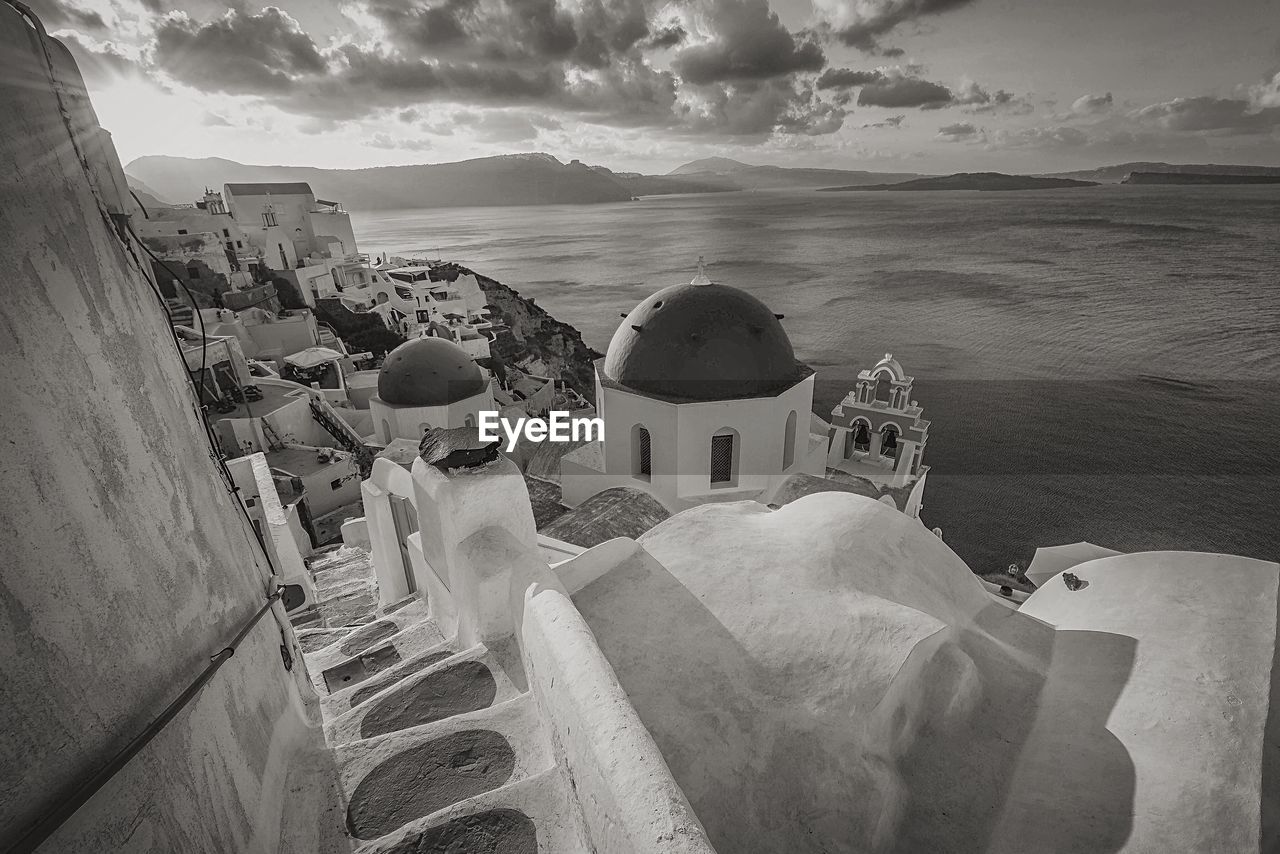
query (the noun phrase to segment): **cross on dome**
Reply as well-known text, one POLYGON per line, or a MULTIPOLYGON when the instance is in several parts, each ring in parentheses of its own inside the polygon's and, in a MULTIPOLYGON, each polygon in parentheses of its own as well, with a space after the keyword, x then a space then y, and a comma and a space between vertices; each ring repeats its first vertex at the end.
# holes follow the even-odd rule
POLYGON ((698 273, 690 282, 691 285, 708 285, 712 284, 711 279, 706 275, 704 257, 700 254, 698 257, 698 273))

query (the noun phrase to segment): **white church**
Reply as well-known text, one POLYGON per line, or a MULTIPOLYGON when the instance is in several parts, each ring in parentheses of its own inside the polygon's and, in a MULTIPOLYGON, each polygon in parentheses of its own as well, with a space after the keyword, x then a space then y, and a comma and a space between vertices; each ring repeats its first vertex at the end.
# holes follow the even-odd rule
POLYGON ((702 503, 752 499, 768 504, 792 476, 826 477, 828 467, 887 486, 905 486, 919 477, 927 427, 914 400, 909 402, 911 380, 891 357, 861 374, 858 387, 836 410, 830 427, 812 414, 815 372, 797 359, 780 317, 755 297, 739 289, 713 282, 701 267, 692 282, 664 288, 642 301, 624 317, 596 371, 597 410, 605 425, 604 439, 570 451, 561 461, 562 502, 570 508, 607 489, 629 486, 650 493, 671 513, 702 503), (850 442, 845 436, 883 430, 862 444, 850 442), (882 401, 879 384, 883 381, 892 389, 882 401))

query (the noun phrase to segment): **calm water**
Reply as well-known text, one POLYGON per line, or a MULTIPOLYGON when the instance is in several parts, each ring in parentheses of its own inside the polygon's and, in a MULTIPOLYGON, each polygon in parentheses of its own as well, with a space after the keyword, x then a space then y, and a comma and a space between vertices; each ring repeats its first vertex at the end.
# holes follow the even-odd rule
POLYGON ((915 395, 933 424, 925 460, 932 466, 923 516, 973 568, 986 572, 1031 557, 1036 546, 1086 540, 1123 550, 1169 548, 1223 551, 1276 560, 1280 546, 1280 187, 1121 187, 1084 190, 1025 193, 744 193, 653 198, 615 205, 423 210, 354 214, 361 250, 448 258, 505 282, 582 331, 588 343, 603 352, 623 312, 660 287, 689 280, 702 253, 714 278, 752 292, 782 314, 798 355, 819 371, 815 409, 826 417, 861 370, 891 351, 917 379, 915 395))

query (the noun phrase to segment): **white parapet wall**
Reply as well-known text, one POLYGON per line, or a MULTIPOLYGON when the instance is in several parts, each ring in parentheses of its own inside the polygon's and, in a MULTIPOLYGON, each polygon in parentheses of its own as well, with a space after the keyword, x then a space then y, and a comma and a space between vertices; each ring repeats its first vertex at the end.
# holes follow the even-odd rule
MULTIPOLYGON (((548 567, 538 549, 496 525, 474 532, 458 548, 458 575, 473 577, 458 599, 460 614, 479 613, 476 623, 495 638, 512 633, 519 646, 529 686, 552 737, 556 757, 574 779, 575 792, 595 851, 601 854, 715 854, 701 824, 671 774, 662 755, 617 680, 616 675, 557 575, 548 567)), ((603 550, 606 560, 627 549, 625 540, 613 540, 603 550)))
MULTIPOLYGON (((502 458, 478 467, 443 471, 416 459, 411 477, 419 531, 407 537, 405 546, 420 593, 427 595, 432 615, 446 635, 454 635, 460 647, 514 640, 519 648, 529 687, 552 740, 558 763, 571 775, 594 850, 602 854, 715 854, 701 825, 621 686, 557 572, 550 568, 535 529, 526 484, 512 461, 502 458)), ((379 580, 399 574, 403 552, 376 516, 385 516, 391 495, 405 497, 407 471, 381 459, 366 486, 366 512, 379 580), (378 565, 387 558, 390 569, 378 565)), ((571 587, 581 587, 639 547, 633 540, 616 539, 560 563, 571 587)))

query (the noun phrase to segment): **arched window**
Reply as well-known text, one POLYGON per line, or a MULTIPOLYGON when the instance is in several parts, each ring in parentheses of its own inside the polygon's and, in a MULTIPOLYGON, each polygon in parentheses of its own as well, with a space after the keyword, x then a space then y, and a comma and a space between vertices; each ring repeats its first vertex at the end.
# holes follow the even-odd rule
POLYGON ((384 419, 382 421, 382 430, 384 441, 389 443, 394 437, 389 424, 388 420, 384 419))
POLYGON ((890 400, 891 386, 891 382, 886 374, 881 374, 876 378, 875 397, 875 401, 887 402, 890 400))
POLYGON ((782 469, 786 471, 794 462, 798 414, 797 410, 792 410, 787 417, 784 433, 782 459, 782 469))
POLYGON ((738 433, 731 428, 721 428, 711 438, 709 468, 711 486, 716 487, 733 486, 737 484, 739 448, 738 450, 738 433))
POLYGON ((901 390, 894 388, 892 395, 892 407, 896 409, 901 408, 901 390))
POLYGON ((632 473, 635 477, 646 480, 650 479, 652 471, 652 457, 651 434, 644 426, 637 424, 632 427, 632 473))
POLYGON ((475 420, 473 415, 469 414, 464 417, 464 426, 469 427, 475 427, 475 420))
POLYGON ((860 419, 854 425, 851 433, 852 437, 852 448, 857 451, 866 452, 870 451, 870 434, 869 423, 860 419))
POLYGON ((881 430, 881 442, 880 453, 883 458, 892 459, 896 459, 898 430, 893 424, 885 424, 881 430))

